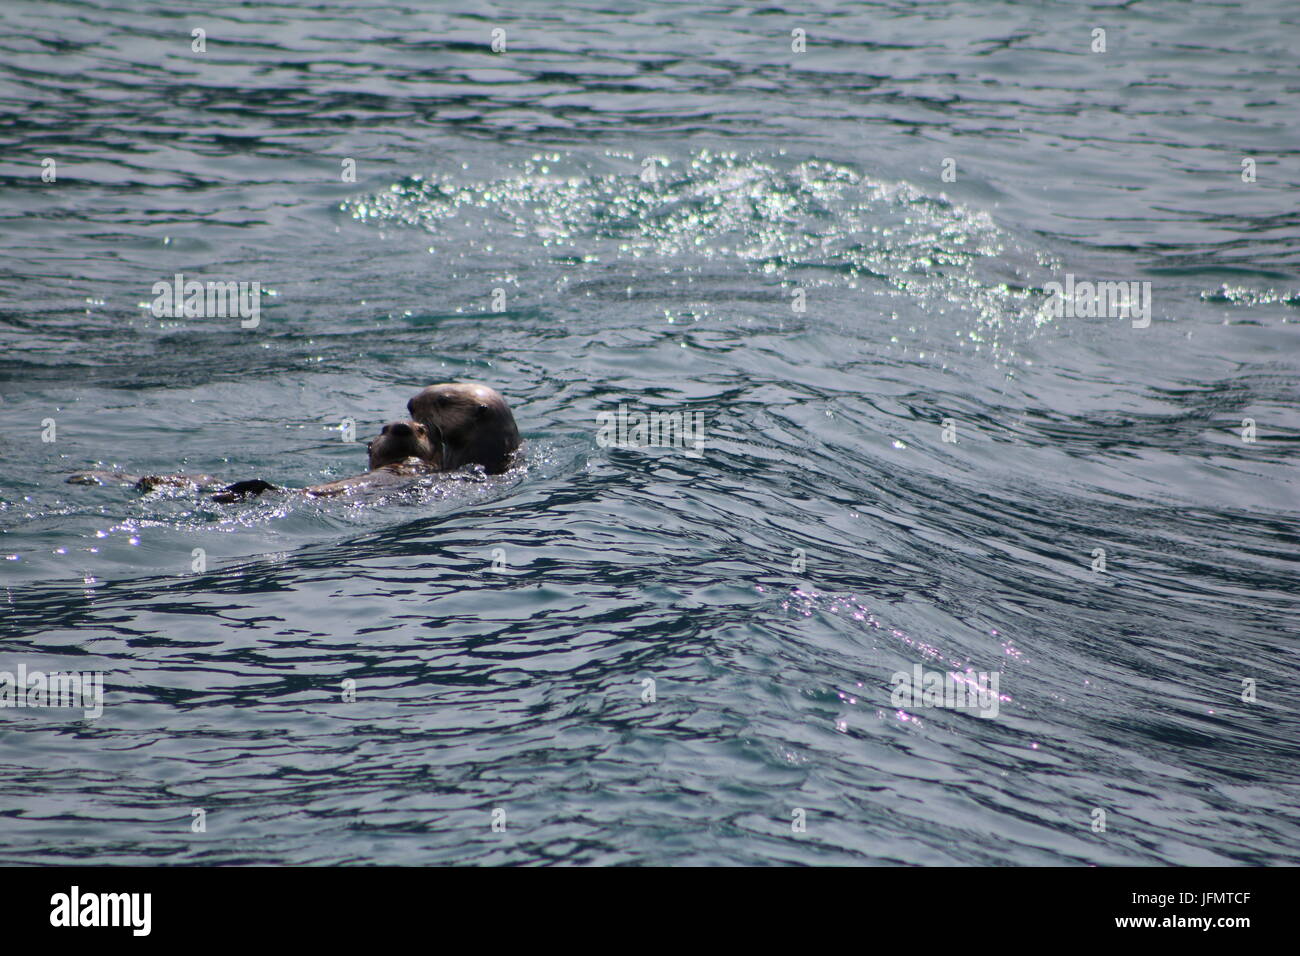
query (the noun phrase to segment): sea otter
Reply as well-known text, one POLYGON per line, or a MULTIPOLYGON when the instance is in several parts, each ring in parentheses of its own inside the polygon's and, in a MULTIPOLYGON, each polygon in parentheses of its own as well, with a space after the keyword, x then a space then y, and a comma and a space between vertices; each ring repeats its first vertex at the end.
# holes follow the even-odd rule
MULTIPOLYGON (((441 446, 433 440, 427 427, 415 421, 399 421, 385 425, 378 436, 367 444, 370 471, 365 474, 301 489, 284 489, 316 497, 326 497, 401 484, 404 480, 440 470, 441 446)), ((211 500, 229 502, 277 488, 264 480, 256 479, 228 484, 210 475, 154 475, 139 477, 119 472, 86 472, 69 476, 67 482, 81 484, 130 484, 144 492, 162 486, 178 487, 198 491, 220 489, 211 500)))
MULTIPOLYGON (((436 471, 452 471, 468 465, 479 465, 488 475, 506 472, 522 442, 509 404, 497 390, 478 383, 442 383, 426 387, 408 401, 411 420, 390 423, 367 445, 371 470, 363 475, 302 489, 288 489, 316 497, 332 496, 384 485, 436 471)), ((232 501, 278 488, 260 478, 229 484, 209 475, 153 475, 140 477, 119 472, 92 471, 74 474, 66 481, 81 484, 130 484, 145 492, 164 485, 198 491, 219 490, 213 500, 232 501)))
POLYGON ((439 446, 431 439, 429 429, 420 423, 408 420, 389 423, 382 428, 380 435, 367 444, 370 471, 361 475, 300 489, 281 489, 261 479, 245 480, 228 485, 212 497, 215 502, 231 502, 272 490, 285 490, 304 494, 310 497, 329 497, 404 485, 411 479, 439 471, 441 456, 439 446))
POLYGON ((494 389, 478 383, 441 383, 426 387, 408 401, 409 416, 440 436, 442 442, 441 469, 449 471, 468 465, 481 465, 487 474, 499 474, 507 470, 521 441, 511 409, 503 396, 494 389))

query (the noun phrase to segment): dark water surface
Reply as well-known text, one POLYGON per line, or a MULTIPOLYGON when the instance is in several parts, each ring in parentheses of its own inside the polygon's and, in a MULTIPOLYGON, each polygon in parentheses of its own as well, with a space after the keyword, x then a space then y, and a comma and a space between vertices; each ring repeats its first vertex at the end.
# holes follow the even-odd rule
POLYGON ((1299 544, 1300 9, 1293 3, 819 3, 815 5, 523 3, 441 5, 30 3, 0 5, 0 450, 0 668, 104 672, 105 713, 0 709, 0 862, 1210 864, 1300 863, 1299 544), (188 470, 305 484, 361 471, 364 447, 339 440, 344 418, 366 439, 423 384, 451 379, 484 380, 509 396, 528 444, 523 466, 500 478, 461 474, 387 500, 212 503, 193 496, 63 484, 72 469, 188 470), (262 321, 154 318, 151 286, 174 275, 261 282, 262 321), (891 706, 891 675, 913 668, 1000 673, 999 716, 891 706), (704 413, 706 452, 601 447, 595 415, 618 406, 704 413), (1066 276, 1151 282, 1151 320, 1053 317, 1043 287, 1066 276), (207 30, 207 53, 191 52, 192 28, 207 30))

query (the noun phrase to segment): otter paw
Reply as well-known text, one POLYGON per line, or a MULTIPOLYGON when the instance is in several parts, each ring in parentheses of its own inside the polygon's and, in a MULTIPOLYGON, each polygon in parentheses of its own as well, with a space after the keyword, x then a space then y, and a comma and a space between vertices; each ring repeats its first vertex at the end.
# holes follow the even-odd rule
POLYGON ((239 501, 249 497, 259 495, 266 491, 278 490, 275 486, 261 479, 253 479, 251 480, 239 481, 227 486, 220 492, 211 496, 211 500, 223 503, 227 503, 239 501))

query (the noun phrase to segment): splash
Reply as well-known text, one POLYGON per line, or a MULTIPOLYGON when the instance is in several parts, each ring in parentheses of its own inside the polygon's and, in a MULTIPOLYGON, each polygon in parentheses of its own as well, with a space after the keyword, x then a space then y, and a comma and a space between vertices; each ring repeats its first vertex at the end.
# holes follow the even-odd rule
POLYGON ((1242 286, 1231 286, 1224 284, 1214 291, 1203 291, 1199 297, 1204 301, 1239 306, 1282 305, 1292 307, 1300 307, 1300 291, 1285 292, 1273 289, 1260 290, 1242 286))
MULTIPOLYGON (((1031 276, 1047 264, 1040 253, 1021 244, 982 211, 972 210, 904 182, 881 181, 838 163, 703 151, 681 161, 655 156, 652 177, 628 155, 604 163, 623 168, 596 170, 592 161, 559 154, 535 156, 501 178, 464 184, 444 175, 405 178, 384 192, 343 203, 341 208, 359 222, 424 228, 448 249, 474 235, 520 238, 581 263, 658 260, 689 270, 708 264, 738 263, 747 271, 807 285, 873 286, 884 294, 921 300, 922 307, 972 310, 985 330, 1013 322, 1036 326, 1043 321, 1031 276)), ((502 256, 503 241, 491 251, 502 256)))

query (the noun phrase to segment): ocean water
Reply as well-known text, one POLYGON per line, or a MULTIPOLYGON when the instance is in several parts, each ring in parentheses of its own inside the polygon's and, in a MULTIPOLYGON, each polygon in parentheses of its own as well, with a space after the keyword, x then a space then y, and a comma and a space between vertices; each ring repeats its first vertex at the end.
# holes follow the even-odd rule
POLYGON ((0 863, 179 864, 1299 864, 1300 222, 1299 10, 1293 3, 837 2, 766 5, 661 2, 172 4, 8 1, 0 7, 0 218, 0 671, 102 673, 104 711, 0 708, 0 863), (365 441, 422 385, 481 380, 509 397, 527 444, 520 467, 498 478, 463 472, 384 499, 213 503, 193 494, 65 485, 72 470, 194 471, 304 485, 362 471, 365 441), (174 277, 259 283, 259 320, 155 317, 153 284, 174 277), (700 447, 610 447, 597 416, 620 408, 703 421, 700 447), (896 701, 896 673, 996 678, 996 714, 896 701), (1149 314, 1057 315, 1052 281, 1133 282, 1149 314))

